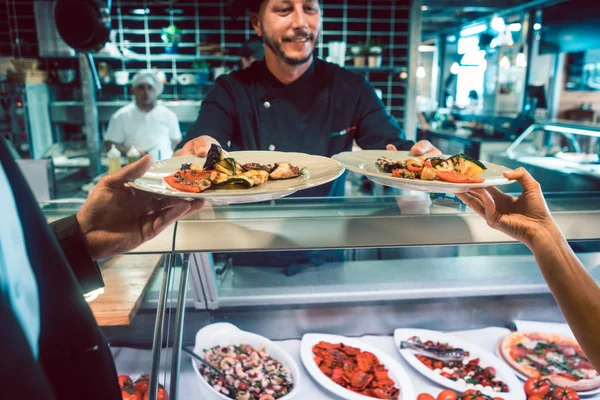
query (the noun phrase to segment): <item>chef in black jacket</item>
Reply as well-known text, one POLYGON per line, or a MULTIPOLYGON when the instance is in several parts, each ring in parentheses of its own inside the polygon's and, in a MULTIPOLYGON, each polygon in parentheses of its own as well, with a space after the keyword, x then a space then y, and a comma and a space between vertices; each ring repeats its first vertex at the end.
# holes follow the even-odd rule
MULTIPOLYGON (((197 119, 177 148, 175 155, 193 154, 204 156, 212 143, 217 143, 229 150, 272 150, 298 152, 327 156, 351 149, 354 139, 362 149, 410 150, 417 155, 436 150, 427 140, 416 143, 405 140, 403 132, 395 118, 390 115, 370 84, 360 75, 314 57, 313 52, 321 31, 321 12, 318 0, 237 0, 232 2, 231 12, 238 15, 248 9, 253 27, 264 43, 265 59, 254 63, 248 68, 220 77, 204 99, 197 119)), ((343 186, 338 184, 329 194, 343 195, 343 186)))
POLYGON ((0 219, 0 373, 2 399, 78 399, 117 400, 121 399, 114 362, 107 343, 82 294, 103 286, 102 275, 95 260, 125 252, 152 238, 174 221, 200 208, 202 204, 169 198, 159 199, 126 186, 125 182, 143 175, 150 168, 151 160, 148 156, 102 179, 77 214, 48 225, 23 176, 0 136, 0 203, 3 215, 0 219))

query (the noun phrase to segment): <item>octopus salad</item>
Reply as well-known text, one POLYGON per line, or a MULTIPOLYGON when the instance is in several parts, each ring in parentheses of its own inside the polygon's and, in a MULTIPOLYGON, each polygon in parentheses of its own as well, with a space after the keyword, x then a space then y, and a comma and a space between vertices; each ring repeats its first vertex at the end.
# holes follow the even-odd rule
POLYGON ((222 378, 205 366, 199 365, 200 372, 206 381, 219 393, 236 400, 272 400, 280 398, 289 393, 293 387, 293 378, 290 370, 277 361, 270 357, 263 346, 256 349, 246 343, 241 345, 217 346, 205 351, 204 359, 226 376, 228 382, 223 382, 222 378), (235 394, 230 390, 231 384, 238 390, 235 394))

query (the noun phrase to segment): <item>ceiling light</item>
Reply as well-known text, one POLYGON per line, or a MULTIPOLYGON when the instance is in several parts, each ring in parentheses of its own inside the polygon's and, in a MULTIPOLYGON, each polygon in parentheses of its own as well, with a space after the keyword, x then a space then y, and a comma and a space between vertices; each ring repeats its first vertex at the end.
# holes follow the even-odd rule
POLYGON ((145 15, 150 14, 150 10, 147 8, 138 8, 131 10, 131 13, 137 15, 145 15))
POLYGON ((520 31, 522 27, 521 23, 512 23, 508 25, 508 29, 511 31, 517 32, 520 31))
POLYGON ((542 26, 540 23, 535 23, 533 26, 534 30, 541 30, 542 26))
POLYGON ((418 49, 420 53, 421 52, 433 52, 436 50, 436 46, 430 45, 419 45, 418 49))
POLYGON ((523 68, 527 66, 527 62, 526 55, 522 52, 520 52, 517 56, 516 58, 515 65, 519 67, 523 68))
POLYGON ((460 65, 456 62, 455 62, 451 65, 450 72, 453 74, 458 74, 460 70, 460 65))
POLYGON ((451 43, 454 43, 456 40, 457 39, 455 35, 451 35, 447 37, 447 41, 451 43))
POLYGON ((428 10, 428 6, 424 5, 422 7, 421 5, 421 9, 422 11, 426 11, 428 10))
POLYGON ((506 26, 504 21, 503 18, 499 17, 494 17, 492 20, 491 24, 491 28, 498 32, 501 32, 505 30, 506 26))
POLYGON ((407 79, 408 75, 409 74, 405 71, 402 71, 399 75, 400 79, 407 79))
POLYGON ((423 78, 427 75, 426 74, 425 70, 423 66, 419 66, 416 72, 417 78, 423 78))
POLYGON ((505 69, 510 69, 511 65, 509 58, 506 56, 504 56, 500 61, 500 68, 505 69))

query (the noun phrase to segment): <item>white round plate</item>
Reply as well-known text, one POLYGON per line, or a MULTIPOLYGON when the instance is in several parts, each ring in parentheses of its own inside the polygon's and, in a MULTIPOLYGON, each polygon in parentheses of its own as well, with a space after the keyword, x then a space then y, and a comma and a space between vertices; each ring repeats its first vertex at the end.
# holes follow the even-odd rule
POLYGON ((301 359, 306 369, 313 378, 323 387, 330 392, 346 400, 373 400, 372 397, 364 396, 346 389, 334 382, 320 370, 314 360, 315 355, 312 350, 313 346, 322 341, 328 342, 334 344, 341 343, 373 353, 387 369, 390 377, 395 383, 400 390, 400 395, 399 400, 414 400, 416 397, 414 388, 407 373, 401 365, 390 356, 378 348, 364 342, 359 339, 327 334, 305 334, 302 339, 301 344, 301 359))
POLYGON ((333 159, 339 161, 342 166, 351 171, 364 175, 373 182, 387 186, 403 189, 436 193, 462 193, 474 188, 480 188, 503 185, 514 182, 507 179, 502 175, 503 172, 511 171, 511 169, 488 162, 482 162, 488 168, 481 176, 486 180, 482 183, 468 184, 461 184, 438 181, 428 181, 416 179, 409 179, 392 177, 391 173, 382 172, 375 163, 379 157, 387 157, 393 160, 405 160, 409 158, 417 158, 406 151, 363 150, 354 152, 344 152, 334 155, 333 159))
MULTIPOLYGON (((248 344, 255 348, 263 346, 271 358, 278 361, 284 366, 290 369, 294 381, 294 385, 291 391, 286 395, 277 400, 289 400, 297 396, 300 390, 300 372, 297 365, 289 355, 280 347, 270 340, 262 336, 241 330, 232 324, 226 323, 216 323, 207 326, 199 330, 196 335, 195 341, 194 352, 203 358, 205 350, 218 346, 248 344)), ((200 388, 203 396, 202 399, 215 400, 231 400, 230 398, 216 391, 204 378, 200 372, 196 361, 192 359, 192 366, 201 383, 200 388)))
MULTIPOLYGON (((525 382, 528 378, 524 375, 510 366, 504 359, 500 352, 500 346, 504 338, 504 337, 499 340, 498 344, 495 348, 495 354, 503 363, 509 367, 518 378, 525 382)), ((577 391, 577 394, 582 397, 586 397, 595 395, 600 393, 600 387, 598 388, 586 391, 577 391)))
POLYGON ((250 203, 281 198, 292 194, 297 191, 321 185, 336 179, 344 172, 344 168, 336 161, 326 157, 316 156, 300 153, 292 153, 265 151, 242 151, 228 153, 241 164, 252 162, 266 164, 286 161, 297 167, 304 168, 303 174, 299 177, 285 180, 269 181, 257 187, 246 189, 209 189, 200 193, 190 193, 178 191, 171 188, 164 182, 163 177, 173 174, 185 163, 190 163, 204 165, 205 157, 189 156, 181 156, 155 162, 146 174, 133 182, 129 183, 134 188, 164 196, 172 196, 190 199, 204 199, 214 204, 250 203))
POLYGON ((397 348, 404 359, 417 371, 427 378, 444 387, 461 393, 469 389, 464 385, 443 377, 439 374, 431 370, 417 359, 412 350, 406 349, 400 349, 400 342, 408 339, 414 336, 418 336, 424 341, 428 340, 446 343, 455 348, 461 348, 470 353, 470 358, 480 358, 480 365, 485 368, 492 367, 496 369, 497 375, 509 388, 509 392, 503 393, 482 390, 483 393, 506 399, 515 400, 525 400, 525 395, 522 384, 510 368, 490 352, 461 338, 448 334, 436 331, 417 329, 397 329, 394 333, 394 340, 397 348))

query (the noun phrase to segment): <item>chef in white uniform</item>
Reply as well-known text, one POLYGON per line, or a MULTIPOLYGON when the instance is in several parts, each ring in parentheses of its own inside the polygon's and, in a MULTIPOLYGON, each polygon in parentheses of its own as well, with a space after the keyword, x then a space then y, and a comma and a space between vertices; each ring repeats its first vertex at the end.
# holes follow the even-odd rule
POLYGON ((108 150, 113 143, 124 156, 132 146, 137 148, 141 155, 150 154, 154 160, 171 158, 174 147, 182 138, 178 120, 176 114, 167 108, 155 102, 162 92, 163 85, 155 72, 146 70, 135 75, 132 81, 132 91, 134 95, 134 102, 121 108, 112 116, 107 130, 104 135, 104 140, 108 150))

